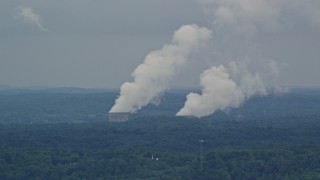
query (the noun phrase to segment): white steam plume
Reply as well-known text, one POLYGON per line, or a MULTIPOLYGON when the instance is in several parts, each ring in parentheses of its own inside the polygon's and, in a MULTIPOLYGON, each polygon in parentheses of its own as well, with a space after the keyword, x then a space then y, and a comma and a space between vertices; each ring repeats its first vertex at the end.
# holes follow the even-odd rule
POLYGON ((35 13, 31 7, 25 6, 19 6, 19 7, 15 9, 15 15, 16 17, 21 19, 25 22, 30 24, 35 25, 41 30, 44 31, 48 31, 41 23, 41 19, 40 15, 35 13))
POLYGON ((212 114, 218 110, 225 110, 229 108, 234 108, 238 107, 246 100, 255 95, 267 95, 267 88, 259 73, 252 74, 248 71, 245 65, 239 65, 235 62, 231 62, 227 67, 221 66, 214 66, 209 69, 204 71, 200 76, 201 82, 202 90, 201 94, 191 93, 187 95, 187 99, 184 106, 176 115, 179 116, 189 116, 202 117, 207 116, 212 114))
POLYGON ((172 77, 178 70, 182 66, 186 63, 189 54, 195 49, 206 44, 211 37, 211 31, 205 28, 199 27, 196 25, 184 25, 174 33, 171 43, 163 46, 162 49, 149 53, 146 57, 143 64, 140 64, 135 70, 132 75, 134 82, 126 82, 121 86, 120 95, 111 109, 110 112, 134 112, 140 109, 144 106, 150 103, 155 103, 161 94, 167 89, 172 77))
POLYGON ((295 23, 298 19, 306 21, 312 26, 316 26, 320 27, 320 0, 196 0, 202 5, 206 12, 213 17, 213 25, 217 28, 224 28, 238 32, 242 32, 246 33, 251 32, 255 32, 256 30, 268 32, 273 31, 281 27, 295 23))

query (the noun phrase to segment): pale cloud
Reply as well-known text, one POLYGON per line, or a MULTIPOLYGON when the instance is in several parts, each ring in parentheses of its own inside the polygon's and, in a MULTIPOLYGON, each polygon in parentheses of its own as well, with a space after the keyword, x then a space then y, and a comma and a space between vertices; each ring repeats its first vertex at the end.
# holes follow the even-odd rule
POLYGON ((215 28, 224 28, 231 29, 236 32, 240 32, 244 33, 260 31, 267 32, 273 32, 282 28, 290 27, 298 19, 308 22, 309 25, 314 26, 320 26, 320 0, 247 0, 197 0, 212 18, 212 22, 215 28))
POLYGON ((14 13, 15 11, 15 17, 22 20, 26 23, 33 24, 31 25, 36 25, 40 30, 44 31, 48 31, 48 29, 47 29, 43 26, 41 22, 41 18, 39 14, 35 13, 32 7, 26 6, 20 6, 16 8, 15 7, 14 13))

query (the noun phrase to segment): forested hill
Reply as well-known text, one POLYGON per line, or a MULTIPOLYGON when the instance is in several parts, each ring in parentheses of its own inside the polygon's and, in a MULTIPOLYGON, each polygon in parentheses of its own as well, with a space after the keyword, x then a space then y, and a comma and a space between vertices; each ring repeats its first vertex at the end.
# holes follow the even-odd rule
MULTIPOLYGON (((114 90, 89 89, 73 88, 51 88, 47 89, 7 89, 0 91, 0 123, 40 123, 83 122, 103 122, 107 120, 107 113, 112 106, 119 92, 114 90)), ((260 118, 277 118, 290 116, 295 117, 318 116, 319 112, 318 109, 320 98, 320 89, 301 89, 295 88, 286 93, 272 94, 265 96, 256 96, 243 103, 240 108, 230 109, 224 112, 218 112, 211 116, 203 119, 222 119, 220 118, 244 120, 260 118)), ((131 118, 147 116, 169 116, 173 117, 178 110, 182 107, 186 98, 186 94, 191 91, 198 91, 193 89, 181 89, 179 90, 172 90, 164 94, 159 105, 148 105, 131 116, 131 118)))
POLYGON ((297 89, 285 94, 271 95, 264 97, 254 97, 237 109, 231 109, 227 112, 217 112, 212 116, 201 119, 191 118, 175 117, 174 113, 182 106, 187 91, 176 91, 168 92, 162 100, 162 104, 158 106, 151 105, 131 116, 129 122, 119 123, 108 123, 107 118, 107 111, 112 105, 118 92, 67 93, 63 92, 31 92, 0 93, 0 179, 320 179, 320 91, 315 89, 297 89))

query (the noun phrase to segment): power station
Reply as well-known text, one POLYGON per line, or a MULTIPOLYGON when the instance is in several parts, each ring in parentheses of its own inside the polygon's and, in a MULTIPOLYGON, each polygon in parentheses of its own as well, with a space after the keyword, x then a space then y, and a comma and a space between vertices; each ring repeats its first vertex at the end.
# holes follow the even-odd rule
POLYGON ((109 122, 123 122, 128 121, 129 117, 129 112, 109 112, 108 117, 109 122))

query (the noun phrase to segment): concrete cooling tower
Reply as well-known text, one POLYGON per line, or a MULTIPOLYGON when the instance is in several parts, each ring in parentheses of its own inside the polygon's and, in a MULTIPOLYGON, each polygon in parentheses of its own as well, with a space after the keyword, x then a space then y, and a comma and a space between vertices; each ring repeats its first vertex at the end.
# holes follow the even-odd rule
POLYGON ((123 122, 128 121, 129 115, 129 113, 127 112, 109 112, 108 116, 109 122, 123 122))

